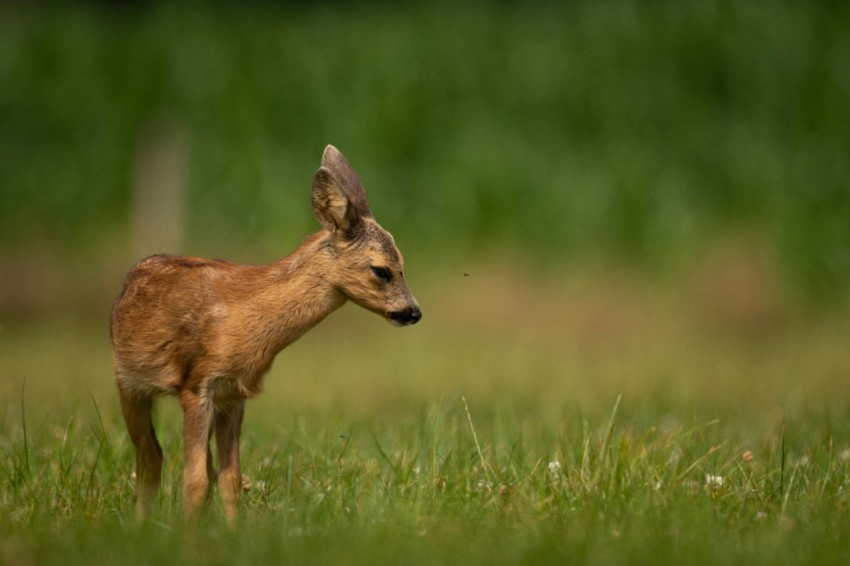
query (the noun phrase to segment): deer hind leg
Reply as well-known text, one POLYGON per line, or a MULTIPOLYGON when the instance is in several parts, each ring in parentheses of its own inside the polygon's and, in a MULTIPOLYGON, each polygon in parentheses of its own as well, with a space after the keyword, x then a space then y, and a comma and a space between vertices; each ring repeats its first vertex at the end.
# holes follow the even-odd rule
POLYGON ((215 414, 215 430, 219 467, 218 485, 228 522, 233 524, 238 514, 238 507, 241 488, 241 475, 239 451, 239 444, 241 429, 244 413, 244 399, 234 404, 223 407, 215 414))
POLYGON ((214 411, 212 402, 193 392, 184 389, 180 396, 180 402, 184 415, 184 467, 183 490, 184 512, 188 520, 196 517, 208 501, 210 484, 215 474, 212 466, 209 442, 213 421, 214 411))
POLYGON ((128 431, 136 453, 136 494, 137 514, 141 520, 148 514, 160 487, 163 458, 161 447, 156 437, 152 421, 153 396, 143 392, 134 391, 123 387, 119 378, 118 387, 122 411, 128 431))

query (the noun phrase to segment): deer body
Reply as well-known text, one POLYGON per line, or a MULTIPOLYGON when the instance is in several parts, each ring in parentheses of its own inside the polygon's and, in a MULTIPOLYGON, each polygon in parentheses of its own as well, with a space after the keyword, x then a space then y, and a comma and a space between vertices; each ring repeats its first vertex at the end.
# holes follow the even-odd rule
POLYGON ((113 308, 111 327, 114 366, 123 415, 136 451, 137 503, 140 516, 145 516, 160 485, 162 454, 150 417, 154 399, 163 394, 177 395, 184 413, 184 504, 187 515, 194 516, 207 500, 210 484, 216 478, 209 443, 213 434, 216 438, 219 464, 218 483, 228 519, 236 518, 241 481, 239 439, 245 401, 259 392, 262 379, 277 354, 349 299, 399 325, 415 324, 422 315, 403 278, 403 261, 390 234, 374 221, 356 172, 336 149, 328 145, 313 184, 313 210, 324 229, 308 237, 296 251, 276 263, 264 266, 248 266, 220 260, 162 255, 151 256, 138 263, 128 275, 122 291, 113 308))

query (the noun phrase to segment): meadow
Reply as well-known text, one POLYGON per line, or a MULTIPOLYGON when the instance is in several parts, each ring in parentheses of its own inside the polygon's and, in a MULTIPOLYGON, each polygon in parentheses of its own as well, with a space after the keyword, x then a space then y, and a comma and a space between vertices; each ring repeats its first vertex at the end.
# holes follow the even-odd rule
POLYGON ((3 325, 0 487, 0 561, 10 564, 141 563, 249 564, 259 562, 360 563, 735 563, 782 564, 845 563, 847 550, 850 468, 850 420, 847 415, 848 327, 846 314, 813 319, 792 314, 767 329, 740 318, 722 325, 698 308, 700 295, 680 285, 659 295, 658 286, 621 272, 535 280, 517 275, 521 270, 479 264, 465 276, 455 268, 415 285, 426 316, 420 326, 399 330, 350 304, 280 355, 260 396, 249 403, 243 435, 243 514, 234 530, 228 528, 216 498, 201 523, 188 529, 181 518, 181 419, 174 399, 163 399, 156 422, 166 455, 163 489, 153 516, 141 526, 135 520, 132 492, 132 449, 124 431, 112 382, 106 326, 78 321, 3 325))
POLYGON ((850 34, 848 4, 829 2, 465 2, 430 3, 252 2, 240 4, 13 2, 0 4, 0 564, 195 564, 320 563, 845 564, 850 562, 850 379, 850 190, 850 34), (107 319, 124 274, 141 257, 159 251, 263 263, 284 255, 317 226, 310 213, 309 183, 326 143, 337 144, 361 174, 376 218, 394 234, 406 259, 405 274, 424 311, 421 324, 400 330, 349 304, 281 354, 265 381, 265 392, 248 404, 242 443, 243 480, 242 519, 230 530, 215 496, 199 525, 184 526, 181 507, 181 415, 173 399, 162 399, 155 421, 166 456, 163 488, 151 519, 138 524, 133 503, 132 450, 122 422, 112 376, 107 319))

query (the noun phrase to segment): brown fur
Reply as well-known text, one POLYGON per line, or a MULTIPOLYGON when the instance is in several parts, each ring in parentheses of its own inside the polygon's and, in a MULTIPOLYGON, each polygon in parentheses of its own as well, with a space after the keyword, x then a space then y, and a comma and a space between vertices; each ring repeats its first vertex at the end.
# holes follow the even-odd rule
POLYGON ((391 236, 373 220, 363 188, 353 169, 336 149, 328 145, 313 184, 313 209, 324 229, 308 237, 294 253, 268 266, 248 266, 220 260, 162 255, 151 256, 139 262, 128 274, 122 291, 113 308, 111 326, 114 365, 123 414, 136 451, 137 495, 139 514, 145 516, 159 488, 163 456, 150 419, 154 397, 164 394, 177 395, 184 413, 184 506, 191 517, 204 505, 215 476, 209 445, 211 435, 216 435, 219 464, 218 485, 229 520, 236 517, 240 487, 239 438, 245 400, 259 392, 262 379, 277 354, 349 299, 397 324, 414 324, 422 315, 403 278, 403 260, 391 236), (387 269, 391 275, 389 282, 377 277, 372 267, 387 269))

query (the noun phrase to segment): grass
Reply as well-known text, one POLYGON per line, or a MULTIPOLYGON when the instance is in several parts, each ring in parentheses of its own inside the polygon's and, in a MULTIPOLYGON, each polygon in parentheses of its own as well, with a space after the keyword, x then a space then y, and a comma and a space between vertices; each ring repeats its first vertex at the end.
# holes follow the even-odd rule
POLYGON ((431 280, 418 289, 426 317, 421 325, 402 332, 349 305, 283 353, 266 381, 266 392, 249 404, 243 436, 243 517, 234 530, 227 529, 216 498, 201 524, 187 529, 181 520, 180 414, 172 399, 161 403, 156 422, 166 455, 163 488, 153 517, 141 526, 133 519, 131 452, 112 387, 106 327, 77 321, 4 322, 0 337, 0 562, 9 564, 148 563, 239 564, 282 562, 339 563, 731 563, 847 563, 850 455, 848 317, 811 319, 797 314, 767 330, 729 322, 723 328, 709 325, 682 305, 693 303, 689 293, 646 288, 635 278, 600 276, 532 281, 511 271, 479 268, 470 275, 431 280), (516 298, 522 317, 501 302, 503 294, 523 290, 516 298))

